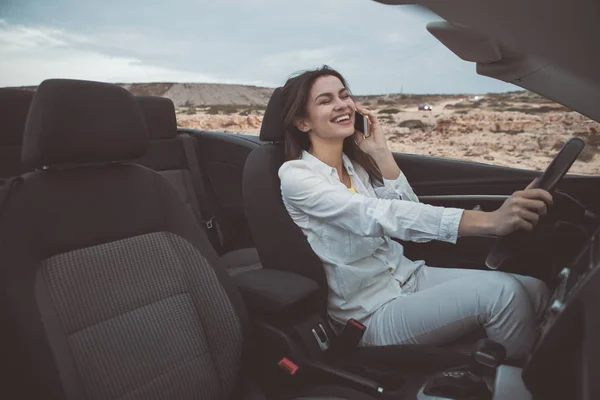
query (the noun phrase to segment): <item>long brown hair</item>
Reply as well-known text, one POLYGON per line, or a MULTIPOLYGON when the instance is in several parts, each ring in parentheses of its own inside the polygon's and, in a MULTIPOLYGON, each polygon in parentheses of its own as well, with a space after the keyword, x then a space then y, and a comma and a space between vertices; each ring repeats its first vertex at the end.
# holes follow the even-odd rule
MULTIPOLYGON (((283 111, 283 121, 285 132, 285 155, 287 161, 299 159, 304 151, 310 150, 310 142, 308 134, 299 130, 295 124, 296 120, 307 117, 307 106, 311 90, 314 83, 319 77, 328 76, 333 76, 338 78, 346 89, 349 89, 345 79, 340 73, 325 65, 317 69, 303 72, 288 79, 281 92, 281 99, 283 111)), ((344 139, 343 152, 353 161, 359 164, 368 174, 372 182, 383 181, 382 174, 373 158, 361 150, 351 136, 344 139)))

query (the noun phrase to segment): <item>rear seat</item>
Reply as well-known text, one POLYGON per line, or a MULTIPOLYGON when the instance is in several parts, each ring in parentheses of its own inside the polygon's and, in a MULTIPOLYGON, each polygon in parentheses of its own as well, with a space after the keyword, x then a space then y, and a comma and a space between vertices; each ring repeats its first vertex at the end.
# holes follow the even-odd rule
MULTIPOLYGON (((188 209, 196 218, 199 224, 205 226, 202 210, 206 215, 206 210, 202 208, 202 204, 199 200, 200 195, 210 200, 213 194, 205 192, 210 189, 210 183, 202 177, 196 177, 189 165, 184 147, 184 139, 177 131, 177 125, 174 104, 170 99, 151 96, 136 96, 145 118, 149 137, 149 142, 146 154, 143 158, 135 160, 135 162, 157 171, 171 183, 185 203, 188 209), (203 184, 199 185, 193 179, 203 179, 203 184), (203 189, 205 193, 197 193, 203 189)), ((240 273, 261 268, 260 260, 256 248, 245 248, 231 251, 220 254, 221 261, 231 275, 236 275, 240 273)), ((213 243, 215 250, 219 252, 219 243, 213 243)), ((213 230, 218 228, 218 221, 215 221, 213 230)), ((228 238, 222 238, 219 236, 225 244, 228 238)), ((198 141, 192 140, 195 145, 198 141)))
POLYGON ((4 179, 24 173, 21 163, 21 148, 24 129, 29 107, 34 94, 32 91, 9 88, 0 88, 0 184, 4 179))

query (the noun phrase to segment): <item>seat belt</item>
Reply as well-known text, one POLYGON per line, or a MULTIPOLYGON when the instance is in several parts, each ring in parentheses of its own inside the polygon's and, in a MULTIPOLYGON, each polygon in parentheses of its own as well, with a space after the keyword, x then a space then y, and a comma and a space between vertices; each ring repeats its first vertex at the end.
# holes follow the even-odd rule
POLYGON ((16 176, 9 178, 5 181, 4 181, 2 186, 0 186, 0 216, 2 215, 3 209, 6 203, 13 188, 20 184, 25 180, 20 176, 16 176))
POLYGON ((182 133, 178 135, 182 142, 187 162, 190 172, 195 193, 199 203, 200 218, 206 230, 209 239, 216 251, 220 254, 223 246, 223 237, 216 218, 216 212, 204 182, 204 177, 198 163, 198 158, 196 150, 196 139, 188 133, 182 133))

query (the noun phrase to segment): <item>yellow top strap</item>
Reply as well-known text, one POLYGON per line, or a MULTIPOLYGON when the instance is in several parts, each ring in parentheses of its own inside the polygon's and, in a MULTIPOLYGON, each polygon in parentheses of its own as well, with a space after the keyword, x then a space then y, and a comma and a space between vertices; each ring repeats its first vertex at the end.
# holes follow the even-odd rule
POLYGON ((357 194, 357 193, 354 186, 353 181, 351 176, 349 176, 351 184, 350 188, 347 189, 353 194, 357 194))

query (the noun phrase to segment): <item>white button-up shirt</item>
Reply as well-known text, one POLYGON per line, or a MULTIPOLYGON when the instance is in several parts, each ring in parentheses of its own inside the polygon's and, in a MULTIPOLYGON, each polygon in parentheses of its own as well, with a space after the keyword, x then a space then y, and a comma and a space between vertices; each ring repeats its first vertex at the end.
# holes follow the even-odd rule
POLYGON ((286 162, 279 169, 283 201, 293 221, 301 228, 313 250, 322 259, 329 286, 328 310, 330 315, 338 323, 345 323, 350 317, 361 321, 389 301, 414 292, 415 284, 415 271, 424 265, 424 261, 412 261, 404 256, 403 246, 390 238, 419 242, 438 240, 455 243, 458 235, 458 227, 463 213, 462 209, 437 207, 420 203, 403 173, 395 180, 384 180, 383 185, 377 182, 373 187, 366 171, 358 164, 354 165, 347 156, 343 154, 343 165, 352 180, 357 194, 352 194, 340 180, 336 170, 305 151, 300 159, 286 162))

